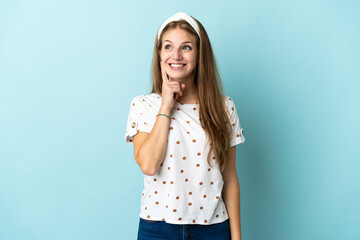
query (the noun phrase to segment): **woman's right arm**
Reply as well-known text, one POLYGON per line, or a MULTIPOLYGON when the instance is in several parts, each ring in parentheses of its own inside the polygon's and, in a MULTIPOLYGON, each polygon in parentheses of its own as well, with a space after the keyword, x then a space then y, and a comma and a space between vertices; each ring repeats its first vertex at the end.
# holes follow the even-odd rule
MULTIPOLYGON (((170 118, 161 115, 156 117, 156 120, 150 133, 138 133, 133 137, 134 153, 136 161, 145 175, 154 175, 163 161, 167 150, 168 137, 170 126, 170 118)), ((164 63, 160 61, 162 77, 163 81, 162 86, 162 102, 158 113, 165 114, 170 117, 171 111, 178 96, 182 96, 182 91, 185 87, 184 83, 181 84, 176 81, 170 81, 167 76, 164 63)))
MULTIPOLYGON (((150 133, 145 132, 141 132, 136 134, 133 139, 135 159, 144 174, 151 176, 155 174, 163 161, 167 150, 167 146, 169 130, 170 126, 170 119, 161 115, 157 117, 153 127, 150 133)), ((171 109, 163 107, 160 107, 159 113, 165 114, 170 116, 171 109)))

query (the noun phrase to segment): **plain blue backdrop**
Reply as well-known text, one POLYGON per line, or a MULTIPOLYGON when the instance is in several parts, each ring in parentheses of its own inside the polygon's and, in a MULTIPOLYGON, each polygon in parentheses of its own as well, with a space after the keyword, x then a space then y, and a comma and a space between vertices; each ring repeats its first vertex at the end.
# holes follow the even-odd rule
POLYGON ((208 32, 219 67, 226 94, 234 99, 246 140, 243 145, 237 145, 237 167, 241 196, 241 223, 243 240, 360 240, 360 62, 360 1, 303 0, 299 1, 274 0, 230 1, 107 1, 0 0, 0 240, 95 240, 136 239, 140 209, 140 202, 144 176, 134 159, 132 146, 127 144, 124 139, 131 98, 151 92, 150 67, 156 32, 163 21, 176 12, 183 11, 197 18, 208 32))

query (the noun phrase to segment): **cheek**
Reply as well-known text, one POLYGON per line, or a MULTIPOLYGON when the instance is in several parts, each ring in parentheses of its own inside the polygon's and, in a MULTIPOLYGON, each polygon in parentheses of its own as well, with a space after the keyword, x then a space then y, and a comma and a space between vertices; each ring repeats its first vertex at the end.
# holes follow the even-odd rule
POLYGON ((196 55, 194 54, 189 54, 187 57, 188 61, 193 63, 196 62, 196 55))
POLYGON ((166 53, 162 53, 160 56, 163 61, 163 62, 167 62, 171 56, 170 54, 166 53))

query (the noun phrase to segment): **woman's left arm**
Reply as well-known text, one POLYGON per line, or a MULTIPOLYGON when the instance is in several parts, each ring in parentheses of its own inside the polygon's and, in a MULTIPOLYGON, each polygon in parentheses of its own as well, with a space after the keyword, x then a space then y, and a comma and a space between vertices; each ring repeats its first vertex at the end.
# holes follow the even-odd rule
POLYGON ((229 152, 228 161, 226 166, 222 174, 224 182, 222 193, 223 199, 229 216, 230 224, 231 236, 231 240, 241 240, 241 232, 240 209, 240 192, 238 179, 236 169, 236 145, 229 148, 229 152))

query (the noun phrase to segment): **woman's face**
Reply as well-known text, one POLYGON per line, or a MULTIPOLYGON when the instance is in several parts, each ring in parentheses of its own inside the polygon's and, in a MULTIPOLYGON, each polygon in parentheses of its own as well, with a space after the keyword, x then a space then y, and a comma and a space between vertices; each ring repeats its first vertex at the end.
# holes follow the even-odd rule
POLYGON ((180 80, 184 81, 188 78, 192 78, 194 69, 196 65, 197 52, 196 45, 196 38, 185 31, 179 28, 175 28, 167 31, 163 36, 162 48, 159 50, 160 58, 165 65, 165 70, 168 75, 170 80, 180 80))

